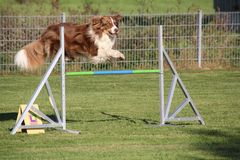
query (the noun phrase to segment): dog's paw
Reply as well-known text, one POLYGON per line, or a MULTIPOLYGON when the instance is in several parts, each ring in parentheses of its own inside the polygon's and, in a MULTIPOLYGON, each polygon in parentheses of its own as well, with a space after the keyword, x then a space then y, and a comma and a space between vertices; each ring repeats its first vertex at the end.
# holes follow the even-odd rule
POLYGON ((125 60, 125 58, 124 54, 123 54, 119 52, 119 56, 118 56, 117 60, 125 60))
POLYGON ((111 58, 111 59, 120 60, 124 60, 125 58, 124 54, 123 54, 120 52, 116 50, 113 50, 111 56, 110 54, 111 58))

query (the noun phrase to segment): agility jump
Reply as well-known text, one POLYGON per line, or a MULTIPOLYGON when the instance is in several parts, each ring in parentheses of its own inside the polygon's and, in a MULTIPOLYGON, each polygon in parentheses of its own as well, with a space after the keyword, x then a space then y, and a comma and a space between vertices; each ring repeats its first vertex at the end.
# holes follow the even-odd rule
MULTIPOLYGON (((159 31, 158 36, 159 69, 155 70, 122 70, 104 71, 82 72, 65 72, 65 64, 64 31, 64 27, 65 26, 61 25, 60 30, 60 47, 56 55, 47 70, 38 86, 27 104, 27 105, 21 116, 13 128, 10 134, 15 134, 18 129, 43 128, 53 128, 60 129, 67 132, 77 134, 80 132, 66 129, 66 108, 65 85, 65 76, 94 75, 102 75, 125 74, 159 74, 159 80, 160 116, 160 121, 159 126, 163 126, 167 123, 173 121, 199 121, 200 124, 204 125, 205 123, 185 86, 178 74, 171 60, 163 46, 162 30, 162 26, 159 26, 158 31, 159 31), (61 60, 61 114, 59 111, 52 93, 50 85, 48 79, 60 58, 61 60), (56 115, 57 121, 53 120, 45 114, 33 106, 33 104, 44 86, 46 87, 49 97, 50 103, 56 115), (169 66, 173 76, 166 104, 164 100, 164 69, 163 62, 164 56, 166 61, 169 66), (48 124, 36 125, 21 125, 23 121, 30 109, 36 114, 40 117, 49 122, 48 124), (170 116, 169 113, 175 89, 177 83, 178 83, 185 97, 183 101, 170 116), (190 117, 176 117, 188 103, 196 116, 190 117)), ((61 24, 65 23, 65 14, 61 14, 61 24)))

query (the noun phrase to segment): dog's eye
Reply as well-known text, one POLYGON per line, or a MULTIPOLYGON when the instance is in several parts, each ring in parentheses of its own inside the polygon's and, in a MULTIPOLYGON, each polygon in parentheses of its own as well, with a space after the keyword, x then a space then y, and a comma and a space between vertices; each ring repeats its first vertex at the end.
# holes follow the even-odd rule
POLYGON ((118 22, 113 23, 118 27, 119 27, 119 26, 118 22))

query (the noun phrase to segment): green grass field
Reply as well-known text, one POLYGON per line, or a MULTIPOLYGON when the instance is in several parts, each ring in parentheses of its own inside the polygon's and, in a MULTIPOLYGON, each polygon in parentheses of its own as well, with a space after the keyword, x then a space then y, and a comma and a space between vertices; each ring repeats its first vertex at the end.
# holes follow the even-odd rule
POLYGON ((196 12, 201 9, 204 13, 214 12, 213 4, 213 0, 203 0, 199 1, 193 0, 117 0, 119 1, 113 0, 86 0, 82 1, 76 0, 60 0, 59 7, 59 11, 52 13, 51 0, 43 0, 39 1, 37 0, 33 0, 32 3, 21 4, 16 2, 16 0, 0 0, 0 13, 6 14, 29 15, 44 15, 55 14, 63 12, 70 14, 112 14, 113 12, 117 12, 121 14, 127 14, 150 13, 179 13, 196 12), (89 9, 83 9, 87 7, 89 9))
MULTIPOLYGON (((176 123, 172 126, 157 127, 159 119, 158 80, 158 75, 127 75, 103 76, 67 77, 66 87, 67 99, 67 128, 81 131, 81 135, 74 135, 65 133, 51 129, 46 130, 46 134, 32 135, 28 135, 25 133, 18 133, 15 135, 10 135, 9 129, 14 125, 17 114, 19 104, 27 102, 38 83, 41 77, 31 75, 13 76, 0 76, 0 160, 12 159, 16 160, 31 159, 53 159, 114 160, 137 160, 141 159, 145 160, 168 159, 231 159, 240 159, 240 114, 239 110, 240 98, 240 71, 183 71, 181 76, 199 110, 206 122, 205 126, 200 125, 196 122, 188 122, 176 123)), ((40 107, 41 110, 50 115, 52 114, 45 91, 40 94, 36 102, 40 107)), ((60 78, 55 75, 50 78, 55 98, 60 95, 60 78)), ((173 103, 176 105, 180 102, 181 96, 178 88, 173 103)), ((170 85, 170 76, 166 72, 166 85, 170 85)), ((192 114, 187 105, 183 112, 185 114, 192 114)))

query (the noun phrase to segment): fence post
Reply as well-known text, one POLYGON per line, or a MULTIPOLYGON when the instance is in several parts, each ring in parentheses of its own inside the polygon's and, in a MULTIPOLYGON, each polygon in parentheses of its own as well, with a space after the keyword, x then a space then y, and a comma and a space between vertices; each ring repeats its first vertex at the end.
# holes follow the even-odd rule
POLYGON ((203 11, 199 10, 197 18, 197 53, 198 67, 201 68, 202 68, 202 63, 201 65, 202 59, 201 51, 202 47, 202 12, 203 11))

